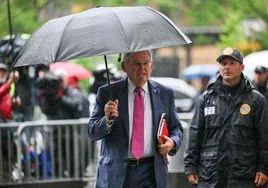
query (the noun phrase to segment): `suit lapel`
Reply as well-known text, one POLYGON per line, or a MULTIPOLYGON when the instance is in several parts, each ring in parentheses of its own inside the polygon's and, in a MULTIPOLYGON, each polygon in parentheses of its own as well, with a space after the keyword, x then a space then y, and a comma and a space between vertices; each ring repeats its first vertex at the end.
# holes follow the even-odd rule
POLYGON ((122 83, 122 86, 121 91, 122 91, 119 97, 120 98, 119 105, 119 116, 122 118, 124 127, 126 132, 127 136, 129 136, 129 119, 128 102, 128 87, 127 78, 124 83, 123 85, 122 83))
POLYGON ((155 135, 157 134, 158 122, 160 118, 161 114, 160 110, 161 105, 160 100, 160 93, 159 89, 155 83, 149 80, 149 89, 151 101, 152 110, 153 126, 153 135, 155 135))

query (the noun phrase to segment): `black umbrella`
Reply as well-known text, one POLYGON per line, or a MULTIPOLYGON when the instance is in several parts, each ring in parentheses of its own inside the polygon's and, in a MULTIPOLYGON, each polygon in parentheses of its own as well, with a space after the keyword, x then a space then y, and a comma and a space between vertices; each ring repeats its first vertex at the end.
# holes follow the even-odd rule
MULTIPOLYGON (((48 64, 54 62, 65 61, 77 58, 96 56, 100 56, 104 55, 106 66, 107 64, 106 55, 154 49, 171 46, 190 44, 191 42, 185 34, 167 17, 161 13, 147 6, 137 6, 135 7, 98 7, 79 13, 66 16, 48 21, 36 31, 26 43, 18 57, 13 63, 13 67, 15 67, 38 64, 48 64)), ((107 78, 109 86, 109 78, 107 78)))

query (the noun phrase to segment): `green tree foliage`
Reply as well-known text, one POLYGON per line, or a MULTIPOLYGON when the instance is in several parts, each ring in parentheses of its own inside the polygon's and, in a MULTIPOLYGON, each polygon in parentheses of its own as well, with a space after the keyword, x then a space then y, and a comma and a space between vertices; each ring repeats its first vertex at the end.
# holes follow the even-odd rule
POLYGON ((243 29, 242 25, 242 21, 250 17, 253 18, 259 18, 263 20, 268 25, 268 7, 267 0, 250 0, 246 1, 236 0, 180 0, 179 6, 180 8, 182 20, 185 25, 194 26, 206 26, 217 25, 223 29, 224 33, 220 37, 220 41, 219 45, 221 49, 222 48, 228 46, 232 46, 241 47, 245 48, 245 53, 248 53, 252 50, 258 50, 258 48, 254 48, 250 49, 251 45, 256 43, 259 44, 261 49, 268 49, 267 40, 267 30, 261 33, 257 33, 254 37, 245 35, 243 29), (244 45, 247 43, 249 45, 244 45), (248 46, 248 49, 245 47, 248 46))
MULTIPOLYGON (((55 11, 68 9, 71 10, 71 7, 76 4, 80 4, 83 6, 81 11, 87 9, 91 7, 100 6, 131 6, 146 5, 151 4, 151 0, 24 0, 9 0, 11 5, 12 25, 14 33, 32 33, 43 24, 46 20, 39 20, 39 14, 49 5, 53 4, 53 8, 55 8, 55 11)), ((7 0, 0 0, 0 37, 4 36, 9 34, 8 24, 7 7, 7 0)), ((173 9, 179 5, 173 0, 152 0, 154 6, 159 7, 159 9, 167 14, 173 9)))
POLYGON ((220 36, 222 43, 219 43, 219 45, 222 49, 226 47, 227 46, 231 46, 239 48, 239 43, 243 42, 245 40, 245 36, 243 35, 243 31, 242 24, 238 24, 236 23, 240 23, 241 17, 240 18, 239 14, 231 13, 229 14, 228 15, 228 20, 226 20, 224 24, 220 25, 225 33, 220 36))
MULTIPOLYGON (((214 26, 216 25, 223 29, 224 33, 220 37, 219 47, 223 48, 227 46, 233 46, 244 49, 246 53, 258 49, 258 45, 259 45, 261 49, 268 49, 268 34, 267 30, 260 33, 256 33, 255 37, 245 35, 243 30, 242 23, 243 20, 249 17, 253 17, 262 19, 268 25, 268 5, 267 0, 194 0, 10 0, 12 19, 13 33, 28 33, 30 34, 40 27, 46 20, 40 20, 39 17, 40 13, 52 4, 55 11, 60 10, 69 10, 70 13, 73 5, 80 5, 79 12, 95 6, 129 6, 148 5, 158 9, 162 12, 169 16, 172 20, 181 25, 192 26, 214 26), (252 49, 250 48, 252 45, 257 47, 252 49)), ((0 0, 0 37, 2 37, 9 34, 7 12, 7 0, 0 0)), ((205 36, 197 36, 197 41, 201 44, 211 43, 211 39, 205 36)), ((82 60, 78 61, 89 69, 93 68, 92 66, 82 60)))
POLYGON ((180 8, 179 8, 182 13, 180 14, 183 18, 186 25, 187 24, 193 26, 205 26, 219 24, 223 22, 225 11, 224 7, 220 6, 220 5, 218 0, 212 0, 214 1, 208 0, 181 0, 180 3, 180 8))
MULTIPOLYGON (((27 9, 19 4, 12 4, 15 2, 11 1, 10 0, 11 8, 11 19, 12 23, 13 33, 31 33, 35 30, 40 26, 40 24, 36 19, 36 11, 33 9, 27 8, 29 9, 27 9)), ((7 1, 5 0, 0 0, 0 37, 2 37, 9 34, 8 16, 7 5, 7 1)), ((27 2, 29 1, 24 1, 27 2)))

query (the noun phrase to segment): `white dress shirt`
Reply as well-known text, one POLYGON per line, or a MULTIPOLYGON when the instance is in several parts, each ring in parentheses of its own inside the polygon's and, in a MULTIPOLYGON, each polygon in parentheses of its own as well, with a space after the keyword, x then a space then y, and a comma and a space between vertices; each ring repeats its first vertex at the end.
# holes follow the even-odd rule
MULTIPOLYGON (((150 95, 149 93, 148 82, 146 82, 144 86, 142 88, 142 93, 144 97, 144 153, 143 157, 146 157, 153 156, 153 130, 152 115, 152 111, 150 95)), ((129 122, 129 146, 128 157, 130 158, 134 158, 134 157, 131 152, 131 142, 133 126, 133 119, 134 105, 135 91, 136 87, 132 81, 128 78, 128 102, 129 122)))

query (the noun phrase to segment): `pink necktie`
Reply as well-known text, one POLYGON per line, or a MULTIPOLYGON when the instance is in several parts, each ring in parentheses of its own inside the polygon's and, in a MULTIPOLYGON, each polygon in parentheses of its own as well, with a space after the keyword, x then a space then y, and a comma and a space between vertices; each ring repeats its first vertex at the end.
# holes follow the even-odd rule
POLYGON ((132 143, 132 153, 135 158, 138 159, 142 157, 144 153, 144 98, 142 94, 142 89, 141 87, 137 87, 135 91, 136 91, 134 102, 133 124, 132 143))

